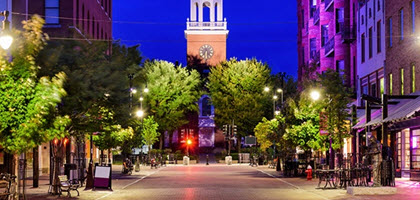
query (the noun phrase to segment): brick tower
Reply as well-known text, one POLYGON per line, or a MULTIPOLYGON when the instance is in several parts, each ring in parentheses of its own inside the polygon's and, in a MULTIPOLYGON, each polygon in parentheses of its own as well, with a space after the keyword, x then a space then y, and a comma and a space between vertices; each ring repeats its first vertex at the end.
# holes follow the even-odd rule
POLYGON ((202 60, 206 65, 214 66, 222 61, 226 60, 226 42, 229 31, 227 29, 227 24, 226 19, 223 18, 223 0, 191 0, 190 10, 190 18, 187 19, 187 30, 185 30, 185 36, 187 40, 187 56, 192 56, 202 60), (205 13, 210 15, 208 16, 204 16, 205 13))

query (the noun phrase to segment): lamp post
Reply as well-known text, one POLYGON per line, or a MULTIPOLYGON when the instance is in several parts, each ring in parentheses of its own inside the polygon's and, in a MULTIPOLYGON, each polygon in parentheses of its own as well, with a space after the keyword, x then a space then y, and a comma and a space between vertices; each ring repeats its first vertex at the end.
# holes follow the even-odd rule
MULTIPOLYGON (((283 89, 279 88, 275 90, 274 89, 273 96, 273 119, 275 119, 277 114, 278 116, 280 113, 280 112, 277 108, 276 104, 278 99, 278 94, 280 94, 280 97, 281 107, 283 107, 283 103, 284 95, 283 89)), ((276 171, 281 171, 280 162, 280 156, 278 156, 277 159, 276 167, 276 171)), ((274 143, 273 144, 273 158, 275 157, 276 151, 276 147, 274 143)), ((270 90, 270 88, 269 87, 265 87, 263 91, 268 93, 270 90)))
MULTIPOLYGON (((332 138, 331 133, 328 133, 329 139, 329 168, 334 170, 333 148, 332 150, 332 138)), ((313 101, 318 101, 321 97, 321 93, 317 90, 313 90, 312 92, 311 90, 310 96, 313 101)), ((332 100, 329 96, 328 94, 327 96, 330 103, 332 100)))
MULTIPOLYGON (((143 92, 140 89, 140 99, 139 97, 140 105, 140 111, 139 109, 136 113, 136 116, 141 119, 141 121, 140 134, 141 134, 143 127, 143 120, 145 113, 143 109, 143 102, 144 100, 143 93, 148 93, 149 91, 150 90, 146 87, 143 91, 143 92)), ((138 172, 140 171, 140 161, 138 156, 136 159, 135 171, 138 172)), ((142 152, 143 148, 141 146, 140 151, 140 156, 142 156, 142 152)))

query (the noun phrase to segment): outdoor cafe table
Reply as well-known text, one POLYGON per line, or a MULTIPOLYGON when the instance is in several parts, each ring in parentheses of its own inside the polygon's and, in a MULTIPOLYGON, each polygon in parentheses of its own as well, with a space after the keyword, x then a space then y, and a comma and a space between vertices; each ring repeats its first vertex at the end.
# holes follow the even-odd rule
POLYGON ((336 177, 338 170, 334 169, 328 169, 326 170, 316 170, 317 173, 319 178, 318 188, 320 188, 322 181, 325 181, 326 182, 324 187, 320 189, 335 189, 336 187, 336 177), (326 186, 330 185, 329 186, 329 187, 326 186))

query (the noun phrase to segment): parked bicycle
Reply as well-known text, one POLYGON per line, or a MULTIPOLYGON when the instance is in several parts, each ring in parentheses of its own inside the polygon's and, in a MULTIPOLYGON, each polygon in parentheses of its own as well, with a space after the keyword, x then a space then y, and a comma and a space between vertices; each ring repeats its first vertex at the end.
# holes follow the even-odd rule
POLYGON ((17 194, 16 190, 17 186, 16 178, 18 178, 14 175, 13 175, 6 173, 1 173, 0 176, 0 200, 2 200, 15 199, 17 194))

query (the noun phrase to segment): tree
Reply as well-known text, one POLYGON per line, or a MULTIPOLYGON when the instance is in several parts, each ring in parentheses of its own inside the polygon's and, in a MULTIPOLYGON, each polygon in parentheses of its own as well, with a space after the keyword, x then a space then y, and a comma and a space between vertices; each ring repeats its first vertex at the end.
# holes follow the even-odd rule
POLYGON ((351 98, 352 92, 350 88, 346 86, 345 81, 345 77, 338 72, 331 70, 327 70, 321 75, 319 75, 321 90, 325 97, 320 101, 324 105, 325 115, 327 122, 327 130, 332 139, 332 148, 335 150, 342 149, 344 142, 344 138, 350 137, 350 118, 349 105, 351 102, 351 98))
MULTIPOLYGON (((156 141, 158 141, 159 140, 160 132, 158 132, 158 127, 159 127, 158 123, 156 123, 153 116, 150 116, 146 118, 143 123, 142 138, 143 144, 147 145, 149 148, 150 151, 152 146, 156 141)), ((150 158, 150 153, 149 155, 149 160, 150 158)))
POLYGON ((61 129, 69 122, 67 117, 61 117, 47 118, 54 111, 57 104, 66 93, 63 87, 66 76, 64 73, 59 72, 52 74, 53 78, 45 77, 37 77, 39 66, 34 63, 35 58, 44 46, 48 36, 42 33, 42 28, 45 21, 40 17, 36 15, 29 20, 24 22, 23 31, 14 31, 13 34, 15 42, 11 51, 12 62, 7 61, 9 57, 5 51, 1 51, 0 60, 0 103, 0 139, 0 145, 4 147, 7 152, 17 154, 25 152, 33 148, 38 146, 42 143, 57 138, 62 138, 67 133, 61 129))
POLYGON ((265 118, 263 118, 262 122, 258 123, 254 130, 255 134, 255 138, 256 137, 262 151, 262 152, 266 152, 267 149, 277 142, 277 132, 280 122, 276 119, 268 120, 265 118))
POLYGON ((96 123, 100 132, 98 135, 93 136, 93 141, 95 145, 101 150, 101 155, 103 155, 103 150, 109 150, 108 153, 110 154, 112 148, 116 148, 117 146, 121 146, 127 141, 133 139, 133 129, 130 127, 126 128, 122 128, 121 125, 115 124, 114 119, 114 113, 110 110, 104 107, 98 106, 96 110, 91 110, 86 116, 95 121, 91 123, 96 123), (92 111, 96 111, 93 114, 92 111))
POLYGON ((290 126, 286 129, 286 133, 283 138, 289 141, 295 146, 298 146, 305 151, 313 149, 314 150, 319 150, 326 145, 324 145, 325 137, 321 136, 319 130, 319 126, 320 112, 323 105, 320 104, 309 99, 309 89, 302 92, 297 102, 293 99, 288 99, 287 103, 292 113, 293 118, 289 122, 290 126))
POLYGON ((146 100, 150 113, 159 125, 159 130, 161 133, 161 140, 160 149, 162 149, 163 143, 163 132, 168 131, 172 142, 173 131, 185 124, 187 124, 186 115, 189 111, 198 111, 198 107, 196 103, 200 97, 200 76, 196 70, 189 70, 180 66, 174 66, 174 64, 164 61, 152 61, 145 63, 144 76, 146 78, 149 90, 146 100))
POLYGON ((223 62, 215 67, 212 67, 208 79, 210 80, 207 84, 212 99, 212 103, 215 107, 215 121, 218 126, 222 126, 224 124, 231 124, 233 119, 238 128, 238 152, 240 149, 241 137, 253 134, 253 129, 263 117, 264 113, 263 107, 269 99, 266 98, 263 93, 264 86, 266 86, 268 82, 270 74, 270 71, 266 65, 254 59, 239 61, 235 59, 231 59, 231 60, 223 62))

